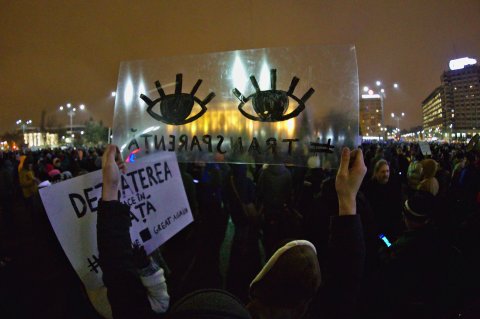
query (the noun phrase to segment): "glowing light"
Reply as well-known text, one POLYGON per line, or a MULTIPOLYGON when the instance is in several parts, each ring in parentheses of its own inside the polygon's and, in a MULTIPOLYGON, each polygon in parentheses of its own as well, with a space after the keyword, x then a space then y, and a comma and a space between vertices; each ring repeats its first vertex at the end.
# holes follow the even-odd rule
POLYGON ((450 60, 449 65, 450 70, 457 70, 462 69, 466 66, 469 65, 473 65, 477 63, 477 60, 471 58, 466 57, 458 59, 450 60))
POLYGON ((381 92, 381 93, 385 93, 385 91, 382 87, 381 92))
POLYGON ((402 117, 406 115, 405 114, 403 111, 401 114, 402 117))
POLYGON ((79 106, 80 110, 84 110, 85 109, 85 105, 83 104, 82 104, 79 106))
POLYGON ((143 80, 140 80, 140 82, 137 92, 137 96, 140 100, 140 94, 145 94, 146 92, 145 86, 143 80))
POLYGON ((271 88, 270 81, 270 70, 266 62, 264 62, 261 70, 259 82, 259 86, 261 90, 268 90, 271 88))
POLYGON ((374 91, 373 90, 369 90, 368 93, 369 95, 373 95, 374 93, 374 91))
POLYGON ((381 98, 381 96, 377 94, 365 95, 366 94, 362 95, 362 99, 368 99, 381 98))
POLYGON ((287 131, 288 135, 291 136, 293 135, 295 128, 295 119, 293 118, 291 119, 290 119, 286 121, 287 131))
POLYGON ((116 97, 116 92, 114 91, 112 91, 111 94, 112 97, 116 97))
POLYGON ((77 111, 76 110, 76 108, 73 108, 73 112, 77 111))
POLYGON ((376 86, 380 86, 381 85, 381 81, 376 81, 376 86))
POLYGON ((238 54, 235 59, 234 64, 232 70, 232 80, 233 86, 239 90, 240 92, 244 92, 245 90, 246 85, 248 81, 248 77, 245 70, 244 66, 238 54))
POLYGON ((81 131, 80 134, 83 135, 84 133, 84 131, 81 131))
POLYGON ((394 83, 393 86, 394 88, 398 88, 400 86, 396 83, 394 83))
POLYGON ((391 117, 393 118, 395 116, 394 113, 391 113, 391 117))
POLYGON ((60 106, 59 109, 61 111, 63 111, 64 107, 62 106, 60 106))
POLYGON ((132 102, 134 93, 134 88, 131 80, 130 77, 127 81, 124 92, 124 97, 123 95, 125 106, 129 106, 132 102))
POLYGON ((70 108, 71 106, 71 104, 69 103, 67 103, 67 108, 70 108))
POLYGON ((369 90, 368 86, 364 86, 363 88, 363 92, 365 92, 365 93, 369 91, 369 90))
POLYGON ((139 152, 141 149, 139 148, 134 150, 126 157, 125 162, 129 163, 130 162, 135 162, 135 158, 136 156, 135 154, 139 152))

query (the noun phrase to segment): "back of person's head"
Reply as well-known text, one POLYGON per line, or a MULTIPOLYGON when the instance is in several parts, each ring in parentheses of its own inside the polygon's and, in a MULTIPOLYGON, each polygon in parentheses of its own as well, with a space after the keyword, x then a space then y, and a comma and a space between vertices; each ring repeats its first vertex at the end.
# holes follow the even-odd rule
POLYGON ((431 159, 424 159, 421 163, 421 164, 423 168, 423 172, 424 178, 431 178, 435 176, 438 168, 438 164, 435 160, 431 159))
MULTIPOLYGON (((276 251, 250 285, 250 296, 252 300, 248 306, 254 318, 261 318, 270 316, 271 319, 277 317, 273 314, 281 314, 282 311, 294 314, 303 314, 306 310, 309 303, 317 291, 321 283, 321 273, 320 268, 316 254, 316 249, 310 242, 303 240, 290 241, 276 251)), ((283 314, 282 318, 289 317, 283 314)))
POLYGON ((171 319, 252 319, 251 315, 241 301, 236 297, 225 291, 217 289, 204 289, 190 293, 182 298, 172 306, 166 318, 171 319))
POLYGON ((404 204, 404 217, 407 228, 412 229, 416 228, 420 228, 428 224, 434 215, 436 207, 436 203, 435 198, 431 193, 423 191, 416 191, 404 204))

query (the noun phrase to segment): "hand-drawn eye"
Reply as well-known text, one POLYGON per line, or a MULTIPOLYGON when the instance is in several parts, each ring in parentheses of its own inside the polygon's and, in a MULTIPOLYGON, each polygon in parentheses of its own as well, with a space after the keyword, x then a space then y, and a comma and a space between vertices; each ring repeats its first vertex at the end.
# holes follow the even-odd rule
POLYGON ((199 100, 195 95, 202 82, 201 78, 198 80, 192 89, 191 93, 182 93, 182 74, 176 74, 176 80, 175 93, 167 95, 166 96, 159 81, 154 82, 160 97, 153 101, 142 93, 140 97, 148 106, 147 111, 150 116, 157 120, 170 125, 183 125, 194 121, 202 116, 207 110, 206 105, 215 97, 215 93, 211 92, 204 100, 199 100), (197 114, 191 117, 189 117, 196 101, 199 104, 202 110, 197 114), (160 105, 160 114, 155 113, 152 109, 158 102, 160 105))
POLYGON ((305 103, 315 91, 312 87, 305 93, 301 99, 292 94, 299 82, 299 78, 293 77, 288 91, 276 90, 276 69, 270 69, 270 75, 271 89, 269 90, 261 91, 254 75, 250 76, 251 82, 256 92, 245 98, 242 93, 236 88, 233 89, 233 93, 241 102, 238 106, 239 111, 247 118, 255 121, 270 122, 284 121, 298 116, 305 108, 305 103), (252 99, 253 110, 254 109, 258 116, 254 116, 243 110, 244 105, 252 99), (290 97, 298 103, 297 108, 288 114, 284 114, 288 109, 290 97))

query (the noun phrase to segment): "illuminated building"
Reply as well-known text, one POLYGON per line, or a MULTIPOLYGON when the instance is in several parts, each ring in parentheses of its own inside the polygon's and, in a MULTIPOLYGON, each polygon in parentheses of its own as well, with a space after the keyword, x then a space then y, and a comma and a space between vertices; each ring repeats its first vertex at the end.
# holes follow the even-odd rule
POLYGON ((441 76, 441 86, 436 89, 422 102, 423 116, 423 124, 425 133, 435 133, 439 134, 444 138, 468 138, 477 133, 480 126, 480 67, 475 59, 465 58, 450 61, 450 70, 444 72, 441 76))
POLYGON ((442 86, 435 89, 422 103, 423 125, 423 130, 438 130, 444 130, 447 126, 446 119, 446 112, 445 108, 443 104, 445 100, 443 97, 444 90, 442 86))
POLYGON ((383 97, 378 94, 363 94, 360 99, 359 118, 359 123, 360 135, 367 139, 372 138, 379 138, 384 136, 383 127, 384 114, 383 101, 383 97))

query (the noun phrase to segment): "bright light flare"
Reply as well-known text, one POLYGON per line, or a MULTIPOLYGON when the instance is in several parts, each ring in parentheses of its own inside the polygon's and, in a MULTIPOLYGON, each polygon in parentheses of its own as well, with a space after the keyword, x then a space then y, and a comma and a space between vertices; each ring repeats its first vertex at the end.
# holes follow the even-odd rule
POLYGON ((83 104, 82 104, 79 106, 80 110, 84 110, 85 109, 85 105, 83 104))
POLYGON ((60 106, 59 109, 61 111, 63 111, 64 107, 62 106, 60 106))
POLYGON ((376 81, 376 86, 380 86, 381 85, 381 81, 376 81))
POLYGON ((399 87, 398 83, 394 83, 393 86, 394 88, 398 88, 399 87))
POLYGON ((369 91, 369 87, 368 86, 364 86, 363 88, 363 92, 367 93, 369 91))
POLYGON ((116 92, 114 91, 111 92, 111 97, 116 97, 116 92))
POLYGON ((477 60, 471 58, 466 57, 458 59, 450 60, 449 64, 450 70, 456 70, 463 69, 465 66, 469 65, 473 65, 477 63, 477 60))

